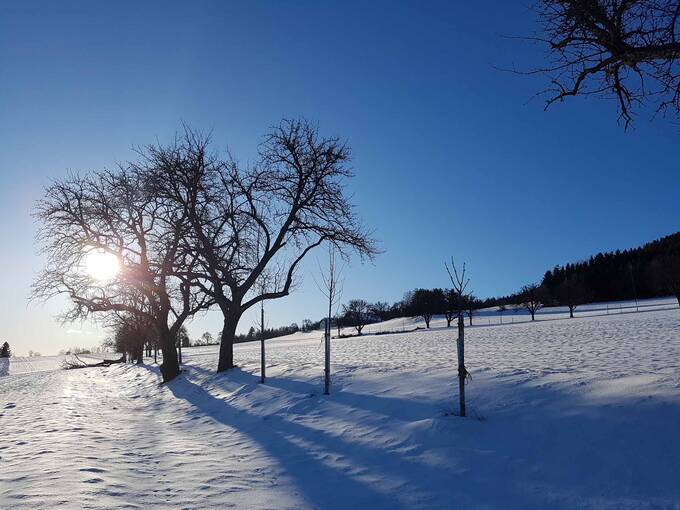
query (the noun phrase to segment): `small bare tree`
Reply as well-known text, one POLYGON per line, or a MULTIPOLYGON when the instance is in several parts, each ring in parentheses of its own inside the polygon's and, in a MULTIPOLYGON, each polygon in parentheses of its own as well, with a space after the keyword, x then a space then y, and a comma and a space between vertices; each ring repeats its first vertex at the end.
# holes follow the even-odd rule
POLYGON ((530 313, 532 322, 534 321, 536 312, 543 306, 545 298, 544 288, 536 284, 530 284, 522 287, 520 294, 522 301, 521 305, 530 313))
POLYGON ((543 93, 548 95, 546 108, 569 97, 591 95, 615 99, 619 109, 619 119, 627 127, 632 120, 634 107, 655 101, 657 112, 671 111, 676 117, 680 112, 680 44, 679 33, 680 0, 539 0, 535 6, 543 31, 530 39, 545 43, 550 61, 548 65, 530 72, 546 74, 551 84, 543 93))
POLYGON ((320 267, 321 279, 321 283, 316 283, 319 289, 327 299, 328 306, 324 332, 324 394, 330 394, 330 366, 332 319, 336 311, 335 308, 342 294, 342 281, 341 277, 342 269, 338 264, 336 258, 336 249, 331 245, 328 250, 328 265, 325 270, 320 267))
MULTIPOLYGON (((265 322, 264 299, 260 303, 260 322, 259 326, 260 332, 260 348, 261 352, 260 361, 260 369, 261 373, 260 382, 264 383, 266 379, 266 354, 265 343, 266 327, 265 322)), ((261 275, 259 280, 258 287, 260 294, 265 294, 269 286, 275 279, 277 275, 273 275, 268 271, 264 271, 261 275)))
POLYGON ((472 326, 474 312, 480 307, 480 302, 478 298, 472 293, 468 293, 464 298, 465 304, 466 309, 469 320, 469 325, 472 326))
POLYGON ((458 367, 459 393, 460 416, 465 417, 466 413, 465 390, 465 384, 470 375, 465 366, 464 341, 464 306, 467 287, 470 279, 466 277, 466 265, 463 263, 459 272, 452 256, 450 268, 445 262, 445 267, 450 279, 452 285, 453 291, 457 294, 459 306, 457 311, 458 321, 457 355, 458 367))
POLYGON ((460 302, 460 297, 456 289, 446 289, 444 292, 445 301, 444 304, 444 316, 447 323, 447 327, 451 327, 451 324, 454 318, 458 317, 462 306, 460 302))
POLYGON ((497 308, 500 318, 500 323, 503 324, 503 315, 507 310, 507 305, 504 303, 500 303, 497 308))
POLYGON ((358 335, 362 335, 363 328, 369 323, 370 317, 370 312, 369 305, 365 300, 359 299, 355 299, 350 301, 345 305, 343 305, 343 321, 350 326, 354 327, 358 335))
POLYGON ((388 319, 389 315, 389 303, 385 302, 378 301, 370 305, 370 312, 374 315, 381 320, 379 321, 384 321, 388 319))
POLYGON ((560 305, 563 305, 568 307, 570 314, 570 318, 574 318, 574 312, 577 307, 587 302, 588 298, 585 282, 581 276, 575 274, 569 276, 564 280, 555 288, 554 293, 560 305))
POLYGON ((333 319, 334 320, 337 334, 338 337, 342 336, 341 335, 343 325, 342 318, 342 317, 340 313, 336 313, 333 319))

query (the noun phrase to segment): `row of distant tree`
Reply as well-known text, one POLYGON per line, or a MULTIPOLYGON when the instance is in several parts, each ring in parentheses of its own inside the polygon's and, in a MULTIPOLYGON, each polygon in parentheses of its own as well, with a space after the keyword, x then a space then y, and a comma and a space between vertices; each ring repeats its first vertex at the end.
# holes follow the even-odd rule
MULTIPOLYGON (((9 343, 5 340, 0 347, 0 358, 9 358, 13 356, 12 351, 9 343)), ((41 353, 37 352, 38 351, 28 350, 28 357, 37 357, 41 356, 41 353)))
MULTIPOLYGON (((501 315, 508 310, 526 309, 533 321, 537 312, 544 306, 564 306, 568 308, 572 319, 578 306, 591 302, 618 301, 672 295, 680 302, 680 232, 632 249, 598 254, 584 261, 557 267, 546 272, 540 284, 529 284, 510 296, 481 299, 472 294, 461 296, 453 289, 440 288, 428 289, 420 288, 407 292, 402 300, 390 304, 382 301, 372 303, 359 299, 351 300, 334 319, 339 335, 341 326, 353 327, 359 336, 366 324, 401 317, 421 317, 429 329, 432 316, 444 316, 449 327, 461 310, 472 325, 474 313, 481 308, 496 307, 501 315)), ((307 321, 315 329, 320 328, 320 322, 307 321)))
MULTIPOLYGON (((537 312, 544 306, 563 306, 568 308, 572 319, 578 306, 591 302, 627 300, 672 295, 680 302, 680 232, 634 249, 597 254, 585 261, 559 266, 546 272, 541 283, 525 285, 521 290, 508 296, 480 299, 471 293, 461 296, 453 289, 447 288, 424 289, 420 288, 407 292, 402 300, 392 303, 380 301, 372 303, 362 299, 354 299, 347 302, 333 318, 333 324, 339 337, 342 327, 352 327, 359 336, 366 325, 401 317, 420 317, 428 329, 434 316, 444 316, 449 328, 461 311, 472 325, 475 311, 483 308, 496 307, 501 315, 507 311, 525 309, 534 321, 537 312)), ((265 338, 289 334, 300 330, 296 323, 288 327, 266 330, 265 338)), ((302 331, 321 329, 324 320, 314 321, 306 319, 303 323, 302 331)), ((248 341, 261 338, 255 328, 251 328, 248 334, 239 336, 239 341, 248 341)))
MULTIPOLYGON (((637 298, 647 298, 672 294, 680 301, 680 232, 630 250, 601 253, 585 261, 559 266, 546 272, 541 283, 526 285, 519 292, 503 297, 480 299, 471 293, 461 296, 452 288, 415 289, 406 293, 403 299, 391 304, 383 301, 371 303, 362 299, 353 299, 344 304, 331 320, 340 337, 343 328, 353 328, 356 334, 361 335, 366 325, 401 317, 420 317, 429 329, 433 316, 443 316, 449 328, 461 312, 472 325, 476 310, 496 306, 499 313, 524 309, 535 319, 536 313, 544 306, 566 306, 572 318, 578 306, 589 302, 627 300, 637 298)), ((149 357, 160 348, 151 328, 136 321, 120 321, 106 345, 109 349, 126 354, 130 359, 141 361, 145 352, 149 357)), ((315 321, 305 318, 300 327, 296 322, 291 325, 264 329, 264 339, 287 335, 301 331, 321 330, 325 319, 315 321)), ((178 349, 194 346, 219 345, 219 336, 206 332, 196 339, 191 339, 185 326, 181 326, 174 343, 178 349)), ((235 342, 258 341, 262 336, 261 331, 252 326, 248 332, 236 335, 235 342)), ((92 352, 73 347, 66 354, 92 352)))

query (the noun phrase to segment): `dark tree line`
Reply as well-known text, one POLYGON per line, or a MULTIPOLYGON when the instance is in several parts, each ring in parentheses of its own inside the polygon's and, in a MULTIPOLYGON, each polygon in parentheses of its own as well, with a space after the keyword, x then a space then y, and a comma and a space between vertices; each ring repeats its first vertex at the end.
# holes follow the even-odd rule
POLYGON ((284 326, 272 328, 264 328, 264 336, 261 331, 251 326, 247 334, 237 334, 235 337, 235 342, 238 343, 260 340, 263 335, 265 339, 268 339, 292 334, 301 330, 295 322, 289 326, 284 326))
POLYGON ((518 293, 500 298, 487 299, 482 306, 521 306, 529 312, 533 319, 537 311, 544 306, 565 306, 569 309, 572 319, 577 306, 591 302, 621 301, 674 295, 680 306, 680 233, 676 233, 651 242, 637 248, 596 254, 587 260, 556 267, 546 272, 540 284, 525 285, 518 293))
MULTIPOLYGON (((476 311, 483 308, 496 307, 500 315, 509 310, 525 309, 533 320, 540 309, 546 306, 564 306, 568 308, 572 319, 578 306, 591 302, 602 301, 620 301, 674 295, 680 304, 680 232, 632 249, 598 254, 584 261, 558 266, 546 272, 540 284, 527 284, 514 294, 481 300, 470 293, 460 296, 455 289, 436 288, 432 289, 418 288, 406 293, 403 299, 392 304, 384 302, 369 303, 364 300, 353 300, 343 307, 344 313, 335 318, 340 325, 354 327, 359 335, 366 324, 402 317, 417 317, 422 319, 428 329, 434 316, 444 316, 449 328, 461 309, 471 325, 476 311)), ((309 321, 310 329, 319 329, 322 323, 309 321)))
POLYGON ((587 301, 612 301, 673 295, 680 300, 680 293, 678 287, 680 283, 680 232, 646 244, 642 247, 621 251, 601 253, 584 261, 555 267, 545 273, 542 283, 549 291, 565 304, 579 295, 587 301))

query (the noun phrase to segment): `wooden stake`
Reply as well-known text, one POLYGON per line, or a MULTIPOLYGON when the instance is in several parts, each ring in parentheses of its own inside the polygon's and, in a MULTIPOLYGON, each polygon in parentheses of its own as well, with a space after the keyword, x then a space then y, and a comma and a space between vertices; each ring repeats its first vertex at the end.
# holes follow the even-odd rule
POLYGON ((466 415, 465 400, 465 381, 467 373, 465 368, 464 359, 464 321, 462 315, 459 315, 458 322, 457 356, 458 366, 459 391, 460 411, 460 416, 465 417, 466 415))
MULTIPOLYGON (((330 312, 329 316, 326 321, 325 336, 325 343, 324 348, 325 352, 324 375, 324 394, 330 394, 330 345, 331 333, 330 312)), ((330 311, 330 305, 329 308, 330 311)))
POLYGON ((260 382, 264 384, 266 375, 265 372, 265 331, 264 312, 263 303, 261 309, 261 378, 260 382))

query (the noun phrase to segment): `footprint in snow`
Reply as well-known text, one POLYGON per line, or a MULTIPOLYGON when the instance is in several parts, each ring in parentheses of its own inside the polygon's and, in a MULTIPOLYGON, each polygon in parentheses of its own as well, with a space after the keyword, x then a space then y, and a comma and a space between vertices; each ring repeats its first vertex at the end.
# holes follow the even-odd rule
POLYGON ((16 406, 16 404, 14 403, 10 403, 6 404, 4 408, 7 409, 15 408, 16 406))

